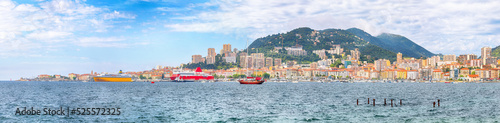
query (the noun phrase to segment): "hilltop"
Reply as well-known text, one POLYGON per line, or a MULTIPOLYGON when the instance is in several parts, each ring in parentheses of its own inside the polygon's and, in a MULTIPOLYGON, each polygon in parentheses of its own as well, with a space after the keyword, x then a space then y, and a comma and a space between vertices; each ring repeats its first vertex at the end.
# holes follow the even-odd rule
POLYGON ((292 56, 280 55, 270 52, 276 47, 289 47, 297 45, 301 45, 308 55, 302 57, 310 57, 310 59, 302 59, 311 62, 315 60, 320 60, 311 52, 314 50, 323 50, 321 49, 329 50, 336 47, 333 45, 340 45, 344 53, 349 54, 351 50, 353 50, 358 47, 361 54, 361 60, 372 61, 378 59, 388 59, 392 61, 396 60, 396 53, 401 52, 404 56, 417 58, 434 56, 434 54, 405 37, 403 36, 393 34, 385 33, 375 37, 360 29, 354 28, 345 30, 339 29, 334 29, 316 30, 306 27, 302 27, 290 31, 286 33, 281 33, 269 35, 255 40, 249 47, 252 53, 257 52, 257 49, 268 57, 278 57, 285 58, 285 60, 295 60, 292 56))
POLYGON ((410 57, 418 58, 423 57, 430 57, 436 55, 417 44, 405 37, 400 35, 387 33, 383 33, 375 37, 367 33, 360 29, 354 28, 353 28, 346 30, 360 37, 364 40, 370 42, 370 43, 375 45, 393 52, 397 53, 399 52, 403 54, 403 56, 410 57))

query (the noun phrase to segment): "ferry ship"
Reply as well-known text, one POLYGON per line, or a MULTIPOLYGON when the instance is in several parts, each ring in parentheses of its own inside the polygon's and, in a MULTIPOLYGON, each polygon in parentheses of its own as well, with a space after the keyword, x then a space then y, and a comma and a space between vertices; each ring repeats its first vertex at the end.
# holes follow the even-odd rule
POLYGON ((170 78, 172 81, 177 82, 188 82, 205 81, 212 81, 214 80, 214 76, 206 74, 203 74, 201 69, 202 68, 198 67, 195 72, 178 72, 173 74, 170 78))
POLYGON ((102 74, 97 76, 93 78, 95 82, 132 82, 132 76, 128 74, 122 74, 122 71, 120 70, 119 74, 102 74))

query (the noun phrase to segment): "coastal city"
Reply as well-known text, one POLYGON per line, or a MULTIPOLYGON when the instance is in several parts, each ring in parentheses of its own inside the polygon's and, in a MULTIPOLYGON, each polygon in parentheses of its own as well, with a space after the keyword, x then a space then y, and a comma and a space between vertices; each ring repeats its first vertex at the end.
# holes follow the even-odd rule
MULTIPOLYGON (((421 58, 403 57, 404 54, 398 52, 396 60, 392 62, 386 59, 378 59, 370 63, 360 60, 361 53, 357 48, 347 53, 338 45, 334 45, 332 49, 328 50, 316 50, 312 52, 319 56, 321 60, 307 64, 300 64, 296 61, 285 61, 280 58, 264 57, 264 53, 256 53, 246 54, 245 50, 231 49, 231 44, 225 44, 217 55, 215 48, 207 48, 207 56, 197 55, 192 55, 192 61, 188 64, 204 64, 208 65, 216 63, 216 56, 222 56, 222 62, 235 65, 236 67, 225 69, 208 69, 202 68, 199 70, 184 68, 185 64, 175 67, 163 66, 159 65, 150 70, 140 71, 128 71, 122 73, 130 75, 133 81, 143 82, 146 81, 171 81, 176 79, 180 73, 191 73, 202 76, 212 76, 210 80, 216 82, 231 81, 235 81, 240 78, 250 77, 263 77, 268 82, 335 82, 333 81, 350 82, 489 82, 498 80, 500 72, 500 68, 497 66, 500 62, 499 58, 491 56, 492 47, 482 47, 480 56, 473 54, 461 54, 457 56, 453 54, 441 55, 437 55, 427 58, 421 58), (335 56, 342 56, 336 59, 335 56), (327 56, 327 54, 332 54, 332 56, 327 56)), ((17 81, 93 81, 93 78, 107 73, 90 71, 90 73, 76 74, 78 73, 70 73, 67 75, 55 75, 41 74, 34 78, 22 78, 17 81)), ((289 47, 275 47, 276 53, 280 49, 285 49, 289 55, 294 55, 298 56, 307 54, 300 45, 289 47)))

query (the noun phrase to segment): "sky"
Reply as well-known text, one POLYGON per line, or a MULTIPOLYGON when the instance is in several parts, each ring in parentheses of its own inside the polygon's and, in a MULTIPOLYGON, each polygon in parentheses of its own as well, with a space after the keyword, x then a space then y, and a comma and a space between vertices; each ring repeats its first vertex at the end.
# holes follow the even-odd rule
POLYGON ((149 70, 158 65, 167 66, 178 66, 182 63, 189 63, 192 55, 198 54, 206 56, 208 48, 215 48, 218 53, 224 44, 231 44, 233 48, 241 49, 245 48, 247 40, 251 41, 268 35, 287 32, 300 27, 309 27, 316 30, 334 28, 338 29, 359 28, 375 36, 385 32, 402 35, 434 53, 451 54, 480 54, 480 48, 486 46, 494 48, 500 44, 500 1, 490 0, 281 0, 117 0, 17 0, 0 0, 0 80, 15 80, 21 77, 34 77, 40 74, 58 74, 66 76, 70 73, 90 73, 90 71, 115 73, 120 70, 129 71, 138 71, 149 70))

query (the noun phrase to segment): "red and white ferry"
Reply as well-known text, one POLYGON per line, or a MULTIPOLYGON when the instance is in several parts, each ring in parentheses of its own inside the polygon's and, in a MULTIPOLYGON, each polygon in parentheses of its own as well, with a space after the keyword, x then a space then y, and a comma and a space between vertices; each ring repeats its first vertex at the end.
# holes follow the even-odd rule
POLYGON ((170 78, 172 81, 177 82, 189 82, 206 81, 213 81, 214 79, 215 78, 211 75, 210 75, 203 73, 200 67, 198 67, 195 72, 187 72, 181 71, 183 72, 174 73, 170 78))

